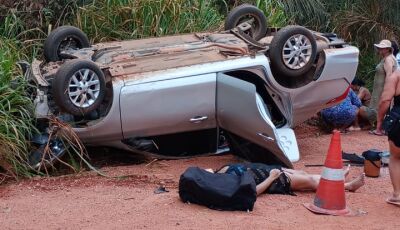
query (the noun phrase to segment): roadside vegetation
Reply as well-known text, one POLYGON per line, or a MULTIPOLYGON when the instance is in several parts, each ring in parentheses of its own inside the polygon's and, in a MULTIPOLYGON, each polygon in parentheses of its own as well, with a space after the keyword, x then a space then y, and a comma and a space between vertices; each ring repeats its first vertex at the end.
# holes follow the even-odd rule
MULTIPOLYGON (((26 85, 16 64, 17 60, 26 60, 31 61, 35 58, 41 59, 42 43, 50 31, 60 25, 73 25, 80 28, 95 42, 126 39, 130 39, 209 30, 218 30, 224 16, 209 1, 198 0, 90 0, 35 0, 13 1, 5 0, 0 7, 0 142, 0 183, 7 177, 31 176, 37 173, 28 166, 29 137, 36 132, 32 117, 33 105, 26 92, 26 85), (17 80, 17 88, 13 89, 11 85, 17 80)), ((67 166, 77 166, 76 160, 71 162, 65 162, 67 166)), ((76 152, 82 152, 81 145, 73 146, 76 152)), ((63 138, 71 141, 74 136, 63 138)), ((84 160, 80 154, 79 160, 84 160)))
POLYGON ((34 58, 41 59, 42 44, 46 36, 52 29, 62 25, 73 25, 82 29, 93 42, 139 38, 200 31, 214 31, 222 28, 224 18, 230 8, 243 3, 249 3, 255 5, 264 11, 268 18, 270 26, 281 27, 290 24, 296 24, 303 25, 315 30, 326 32, 335 32, 347 41, 359 47, 361 52, 358 76, 366 82, 368 87, 372 84, 375 66, 377 61, 372 44, 384 38, 398 40, 400 33, 400 2, 396 0, 388 0, 384 2, 376 0, 340 0, 336 1, 324 0, 208 0, 25 0, 21 1, 3 0, 0 6, 0 164, 1 182, 4 177, 30 176, 32 172, 26 164, 29 145, 26 140, 35 131, 31 115, 33 106, 26 93, 26 85, 15 63, 22 59, 30 61, 34 58), (15 79, 18 83, 11 87, 15 79))
POLYGON ((29 168, 27 162, 26 154, 28 150, 28 144, 25 138, 35 131, 31 114, 32 108, 32 103, 25 93, 26 91, 26 83, 19 77, 13 78, 19 75, 14 66, 16 61, 21 58, 18 51, 19 46, 16 41, 2 38, 0 41, 0 167, 4 169, 3 177, 0 177, 0 182, 8 177, 29 176, 29 168))

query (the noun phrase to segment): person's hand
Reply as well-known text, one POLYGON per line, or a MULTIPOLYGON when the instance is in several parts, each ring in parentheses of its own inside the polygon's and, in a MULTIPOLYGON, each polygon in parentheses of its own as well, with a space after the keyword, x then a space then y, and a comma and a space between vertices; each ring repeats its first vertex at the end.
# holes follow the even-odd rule
POLYGON ((269 176, 273 179, 275 180, 276 179, 280 176, 282 172, 278 169, 273 169, 270 171, 270 175, 269 176))

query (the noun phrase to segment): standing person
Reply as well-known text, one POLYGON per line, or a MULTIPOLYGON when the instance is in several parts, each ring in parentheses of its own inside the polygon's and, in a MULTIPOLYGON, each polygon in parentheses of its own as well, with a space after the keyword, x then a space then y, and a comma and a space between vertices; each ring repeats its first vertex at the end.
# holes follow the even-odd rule
POLYGON ((386 79, 383 92, 380 100, 377 124, 377 129, 382 129, 382 124, 385 128, 385 130, 388 134, 388 138, 390 153, 390 157, 389 170, 392 183, 393 187, 393 195, 386 200, 386 202, 400 206, 400 71, 396 71, 386 79), (389 109, 392 99, 394 99, 394 104, 392 108, 389 113, 394 118, 394 122, 387 124, 383 124, 383 122, 385 115, 389 109))
MULTIPOLYGON (((374 79, 373 88, 370 105, 369 107, 364 106, 360 108, 359 114, 362 119, 368 120, 371 125, 374 125, 377 120, 378 104, 384 87, 385 79, 391 75, 397 68, 397 62, 393 54, 393 50, 391 42, 388 40, 383 40, 378 44, 374 44, 381 59, 380 63, 377 65, 374 79)), ((380 127, 375 127, 377 128, 369 133, 374 134, 380 136, 384 134, 380 127)))
POLYGON ((351 87, 352 89, 357 95, 361 101, 362 105, 368 107, 370 103, 371 98, 371 94, 369 90, 363 86, 366 84, 361 80, 357 78, 355 78, 351 84, 351 87))

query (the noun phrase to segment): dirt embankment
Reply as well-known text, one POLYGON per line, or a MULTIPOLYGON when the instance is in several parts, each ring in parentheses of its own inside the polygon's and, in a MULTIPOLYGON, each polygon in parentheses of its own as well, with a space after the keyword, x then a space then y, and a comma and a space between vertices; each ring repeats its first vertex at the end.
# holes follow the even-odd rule
MULTIPOLYGON (((232 155, 205 157, 171 161, 157 161, 150 164, 136 164, 123 165, 123 161, 101 168, 111 176, 129 175, 119 179, 113 179, 96 176, 93 172, 86 172, 79 175, 48 178, 36 178, 6 185, 0 187, 0 229, 7 229, 335 229, 339 228, 354 229, 400 229, 400 208, 387 204, 383 201, 392 191, 388 170, 384 168, 379 178, 366 178, 366 185, 355 193, 346 193, 347 206, 364 214, 357 217, 339 217, 315 215, 304 208, 301 204, 312 201, 314 192, 298 192, 296 196, 272 195, 263 195, 259 197, 252 212, 226 212, 211 210, 201 206, 185 204, 180 201, 177 188, 180 174, 189 166, 193 166, 217 168, 226 163, 237 161, 232 155), (162 184, 170 191, 168 193, 156 194, 152 191, 162 184)), ((306 165, 323 163, 330 139, 330 135, 318 135, 315 129, 306 126, 296 129, 302 159, 294 166, 312 173, 321 173, 321 167, 306 167, 306 165)), ((342 135, 343 151, 360 153, 369 148, 387 149, 386 138, 369 135, 366 131, 342 135)), ((361 167, 352 167, 350 178, 354 177, 363 171, 361 167)))

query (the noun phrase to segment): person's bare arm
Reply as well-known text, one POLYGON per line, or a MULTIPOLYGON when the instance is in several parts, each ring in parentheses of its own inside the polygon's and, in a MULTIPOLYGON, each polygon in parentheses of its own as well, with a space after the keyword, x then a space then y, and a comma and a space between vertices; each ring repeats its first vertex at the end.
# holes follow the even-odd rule
POLYGON ((366 93, 365 90, 360 89, 359 94, 358 92, 358 97, 360 100, 364 100, 362 99, 364 98, 366 93))
POLYGON ((362 97, 359 97, 361 101, 367 101, 371 99, 371 97, 370 93, 367 88, 363 87, 360 90, 360 94, 358 94, 362 97))
POLYGON ((394 60, 392 58, 386 57, 384 63, 384 68, 386 75, 386 79, 393 73, 394 69, 393 70, 394 60))
POLYGON ((377 125, 377 129, 381 131, 382 122, 384 117, 390 106, 391 101, 395 95, 396 90, 396 86, 399 78, 400 72, 396 71, 388 77, 385 81, 384 89, 381 96, 378 109, 377 125))
POLYGON ((282 172, 280 170, 276 169, 272 169, 270 172, 270 173, 269 177, 259 184, 256 187, 257 196, 263 193, 272 183, 272 182, 280 176, 282 172))

